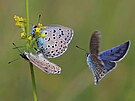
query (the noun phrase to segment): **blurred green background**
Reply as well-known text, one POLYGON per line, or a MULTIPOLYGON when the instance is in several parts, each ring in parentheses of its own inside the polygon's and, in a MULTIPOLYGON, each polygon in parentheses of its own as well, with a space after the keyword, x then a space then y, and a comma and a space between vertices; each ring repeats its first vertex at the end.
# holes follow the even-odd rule
MULTIPOLYGON (((30 0, 30 23, 37 23, 38 14, 42 14, 40 23, 46 24, 58 24, 73 28, 75 32, 73 39, 69 46, 68 51, 60 57, 53 59, 48 59, 62 67, 62 73, 59 75, 48 75, 40 70, 34 66, 36 79, 38 96, 39 101, 135 101, 135 50, 135 0, 30 0), (104 78, 101 81, 99 85, 95 86, 93 82, 93 78, 92 73, 88 68, 86 61, 86 57, 85 52, 75 48, 76 44, 83 48, 89 51, 89 42, 91 33, 96 30, 101 30, 102 34, 100 51, 116 46, 128 40, 131 40, 131 46, 129 52, 126 57, 122 61, 118 63, 117 68, 110 73, 104 78)), ((19 57, 19 53, 17 50, 13 50, 12 41, 19 45, 24 43, 20 39, 20 28, 16 27, 13 18, 14 15, 25 17, 25 0, 1 0, 0 3, 0 62, 0 101, 32 101, 33 99, 30 72, 29 66, 28 62, 23 59, 19 57), (16 58, 20 58, 20 60, 15 62, 11 64, 7 64, 7 62, 16 58)))

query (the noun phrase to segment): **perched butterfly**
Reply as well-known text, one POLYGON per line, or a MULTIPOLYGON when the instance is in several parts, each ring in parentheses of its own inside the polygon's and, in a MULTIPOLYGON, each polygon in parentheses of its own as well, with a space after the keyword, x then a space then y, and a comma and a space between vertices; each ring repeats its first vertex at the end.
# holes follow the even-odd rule
MULTIPOLYGON (((129 49, 130 45, 130 41, 128 41, 120 45, 104 51, 99 53, 99 49, 100 37, 101 33, 99 31, 95 31, 92 35, 90 42, 90 44, 89 49, 90 47, 90 51, 91 52, 87 53, 87 63, 89 67, 92 71, 94 77, 95 85, 98 84, 101 79, 113 69, 116 67, 116 62, 118 62, 123 59, 126 55, 129 49)), ((79 48, 78 45, 77 47, 79 48)))
MULTIPOLYGON (((70 28, 59 25, 53 25, 49 26, 46 26, 40 30, 40 33, 47 35, 43 38, 42 37, 38 38, 37 37, 36 43, 37 41, 37 45, 39 49, 43 54, 45 57, 46 58, 53 58, 57 57, 61 55, 67 50, 68 46, 68 45, 71 41, 74 34, 74 31, 70 28)), ((35 36, 34 35, 37 27, 38 28, 40 26, 34 25, 32 31, 31 30, 31 35, 35 36)))
POLYGON ((38 55, 35 55, 31 53, 24 52, 24 53, 19 55, 22 55, 20 56, 29 61, 40 69, 44 72, 46 72, 48 74, 60 74, 61 72, 61 68, 55 64, 51 63, 51 62, 44 58, 45 57, 41 55, 43 54, 39 53, 38 55))

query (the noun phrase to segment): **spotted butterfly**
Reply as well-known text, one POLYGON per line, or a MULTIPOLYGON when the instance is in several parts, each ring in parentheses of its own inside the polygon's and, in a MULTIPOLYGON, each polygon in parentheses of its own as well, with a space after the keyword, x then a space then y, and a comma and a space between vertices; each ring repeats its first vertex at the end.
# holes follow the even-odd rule
MULTIPOLYGON (((57 57, 61 55, 67 50, 68 46, 68 45, 71 41, 73 37, 74 33, 74 31, 70 28, 59 25, 52 25, 48 26, 44 26, 46 27, 41 30, 40 29, 40 33, 46 34, 45 38, 39 37, 41 38, 38 38, 36 42, 37 42, 37 45, 39 49, 43 54, 45 57, 46 58, 53 58, 57 57)), ((34 35, 35 33, 35 31, 38 26, 34 25, 32 31, 31 30, 31 35, 34 35)))
POLYGON ((87 63, 89 67, 92 71, 94 77, 95 85, 98 84, 101 79, 113 69, 116 67, 117 62, 118 62, 124 58, 128 52, 130 45, 130 41, 128 41, 124 43, 112 48, 99 53, 99 49, 100 37, 101 33, 99 31, 95 31, 92 35, 91 37, 90 44, 89 49, 90 47, 90 51, 91 52, 87 53, 87 63))
POLYGON ((29 61, 40 69, 44 72, 46 72, 48 74, 60 74, 61 72, 61 68, 55 64, 53 63, 52 63, 46 59, 44 57, 41 53, 38 53, 38 55, 34 55, 33 53, 24 52, 23 54, 20 54, 20 56, 29 61))

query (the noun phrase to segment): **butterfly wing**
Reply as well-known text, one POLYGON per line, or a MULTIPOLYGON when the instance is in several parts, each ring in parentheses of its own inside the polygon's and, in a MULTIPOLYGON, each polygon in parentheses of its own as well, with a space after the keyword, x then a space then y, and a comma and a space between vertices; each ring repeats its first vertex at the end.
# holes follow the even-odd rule
POLYGON ((38 38, 37 41, 39 49, 40 49, 46 58, 53 58, 57 57, 61 55, 66 51, 68 47, 66 43, 61 39, 57 40, 59 39, 51 40, 53 39, 48 40, 47 38, 43 39, 42 38, 38 38), (39 46, 39 43, 41 45, 40 41, 43 40, 45 41, 42 43, 42 46, 39 46), (47 40, 49 41, 46 41, 47 40))
POLYGON ((98 56, 99 50, 100 37, 101 33, 99 31, 95 31, 92 35, 91 37, 90 44, 89 49, 90 47, 90 53, 95 55, 98 56))
POLYGON ((101 60, 98 59, 99 48, 100 38, 101 33, 98 31, 96 31, 92 34, 90 42, 90 47, 89 45, 90 49, 90 53, 87 57, 87 62, 89 66, 89 69, 90 67, 94 76, 95 85, 96 84, 98 84, 101 79, 107 74, 107 71, 104 67, 101 60))
POLYGON ((46 26, 45 32, 46 31, 48 33, 50 33, 52 38, 64 39, 62 40, 68 44, 70 43, 73 37, 74 33, 74 32, 71 28, 65 27, 61 25, 52 25, 50 26, 46 26))
POLYGON ((119 61, 123 59, 126 55, 129 49, 130 45, 130 41, 128 41, 120 45, 115 47, 102 52, 99 54, 99 58, 102 60, 115 61, 119 61))
POLYGON ((92 57, 89 53, 89 55, 87 55, 87 63, 89 67, 92 71, 94 78, 95 85, 99 83, 99 82, 107 73, 107 71, 101 63, 101 61, 96 57, 98 56, 93 55, 92 57))
MULTIPOLYGON (((74 33, 72 29, 70 28, 59 25, 53 25, 51 26, 46 26, 46 28, 42 30, 41 29, 41 33, 45 33, 46 35, 46 37, 42 40, 44 41, 37 41, 38 46, 39 48, 43 53, 46 58, 53 58, 57 57, 61 55, 67 50, 68 46, 68 45, 71 41, 74 33)), ((41 40, 41 38, 37 39, 40 40, 41 40)))
POLYGON ((102 62, 104 66, 104 67, 107 71, 108 72, 109 72, 116 67, 117 64, 115 62, 106 60, 102 60, 102 62))
POLYGON ((48 74, 60 74, 61 72, 61 68, 55 64, 52 63, 46 59, 42 57, 35 55, 34 54, 25 52, 26 57, 28 58, 30 62, 36 66, 44 72, 46 72, 48 74))

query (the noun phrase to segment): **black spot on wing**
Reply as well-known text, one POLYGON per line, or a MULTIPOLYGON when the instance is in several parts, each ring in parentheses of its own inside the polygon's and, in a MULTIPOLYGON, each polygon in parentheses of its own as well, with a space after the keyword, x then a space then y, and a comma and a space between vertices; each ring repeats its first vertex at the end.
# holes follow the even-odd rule
POLYGON ((53 33, 57 32, 55 31, 57 30, 53 30, 53 33))

